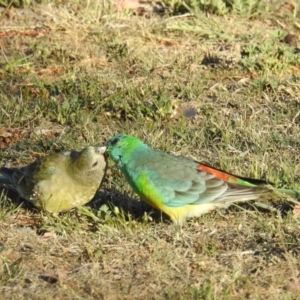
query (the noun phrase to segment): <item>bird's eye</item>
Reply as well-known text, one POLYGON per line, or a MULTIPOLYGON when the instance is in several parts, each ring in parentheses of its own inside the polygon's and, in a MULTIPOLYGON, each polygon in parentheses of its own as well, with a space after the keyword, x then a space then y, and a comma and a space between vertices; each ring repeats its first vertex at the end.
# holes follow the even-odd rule
POLYGON ((96 161, 92 166, 92 167, 96 167, 98 165, 98 161, 96 161))
POLYGON ((112 146, 116 145, 119 141, 121 139, 118 138, 116 138, 112 140, 111 143, 112 146))

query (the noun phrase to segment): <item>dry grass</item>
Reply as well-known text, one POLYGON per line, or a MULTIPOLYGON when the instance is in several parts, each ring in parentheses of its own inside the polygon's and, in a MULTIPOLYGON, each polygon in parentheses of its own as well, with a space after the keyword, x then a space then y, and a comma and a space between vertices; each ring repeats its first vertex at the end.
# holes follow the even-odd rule
MULTIPOLYGON (((187 155, 240 175, 267 179, 279 186, 300 189, 299 121, 300 102, 299 5, 291 1, 262 1, 262 5, 237 11, 237 4, 222 14, 221 5, 224 1, 218 0, 218 7, 200 5, 200 9, 191 8, 190 14, 141 17, 128 12, 118 12, 106 1, 67 1, 63 4, 47 4, 9 10, 1 20, 0 59, 0 132, 0 163, 9 167, 25 165, 38 157, 55 151, 73 148, 79 149, 88 144, 99 145, 118 132, 134 134, 154 147, 177 154, 187 155)), ((12 195, 2 194, 0 216, 0 298, 13 299, 207 299, 298 299, 300 291, 300 221, 290 211, 287 216, 254 209, 249 206, 211 213, 187 222, 179 239, 169 221, 137 199, 117 169, 111 164, 107 178, 91 208, 101 221, 96 222, 73 211, 56 217, 36 211, 12 195)), ((169 1, 170 7, 181 13, 183 2, 169 1)))

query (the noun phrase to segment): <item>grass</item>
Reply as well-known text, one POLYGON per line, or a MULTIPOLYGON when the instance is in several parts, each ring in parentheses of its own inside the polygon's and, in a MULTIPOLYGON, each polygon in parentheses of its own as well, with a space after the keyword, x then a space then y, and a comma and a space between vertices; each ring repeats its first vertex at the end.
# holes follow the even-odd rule
MULTIPOLYGON (((1 18, 0 63, 0 163, 9 167, 24 165, 43 155, 71 148, 79 149, 89 144, 100 145, 114 134, 120 132, 136 135, 152 146, 175 154, 189 156, 240 175, 266 179, 277 186, 299 189, 300 160, 299 149, 300 132, 299 5, 291 1, 201 1, 175 1, 166 2, 170 8, 164 16, 151 15, 147 18, 133 15, 130 11, 117 12, 107 1, 66 1, 12 8, 1 18)), ((95 221, 74 211, 56 217, 37 211, 13 195, 2 192, 0 200, 0 289, 2 298, 9 299, 189 299, 298 299, 300 290, 299 264, 300 240, 299 219, 290 211, 287 216, 253 209, 249 206, 235 207, 221 213, 215 212, 188 221, 183 228, 183 235, 177 240, 174 227, 169 220, 140 201, 133 193, 116 167, 110 162, 108 175, 98 195, 89 206, 100 221, 95 221)), ((273 199, 270 203, 280 204, 273 199)))

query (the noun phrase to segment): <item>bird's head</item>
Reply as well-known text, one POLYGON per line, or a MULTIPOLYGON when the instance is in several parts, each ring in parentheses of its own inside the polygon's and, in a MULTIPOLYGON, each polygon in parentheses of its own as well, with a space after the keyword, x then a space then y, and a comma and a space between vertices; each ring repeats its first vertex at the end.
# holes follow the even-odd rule
POLYGON ((95 147, 89 146, 80 151, 81 152, 73 151, 71 152, 70 156, 72 160, 71 165, 73 169, 73 171, 78 170, 78 172, 86 173, 88 172, 92 173, 103 172, 104 169, 106 164, 104 156, 103 157, 104 149, 101 147, 95 147))
POLYGON ((126 163, 130 157, 133 152, 139 147, 147 146, 142 142, 142 141, 137 138, 133 136, 121 134, 116 134, 118 135, 113 136, 110 140, 101 147, 101 149, 104 149, 111 158, 113 160, 118 164, 126 163))

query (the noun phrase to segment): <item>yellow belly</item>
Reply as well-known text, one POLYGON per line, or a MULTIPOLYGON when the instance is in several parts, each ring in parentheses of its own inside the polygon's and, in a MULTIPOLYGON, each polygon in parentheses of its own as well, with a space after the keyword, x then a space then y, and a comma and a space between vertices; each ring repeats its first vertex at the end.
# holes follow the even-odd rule
POLYGON ((231 204, 221 203, 216 203, 210 202, 212 203, 207 203, 195 205, 187 205, 179 207, 170 207, 165 205, 159 209, 161 210, 170 217, 173 222, 181 225, 185 218, 196 217, 198 217, 214 209, 223 207, 227 207, 231 204))

